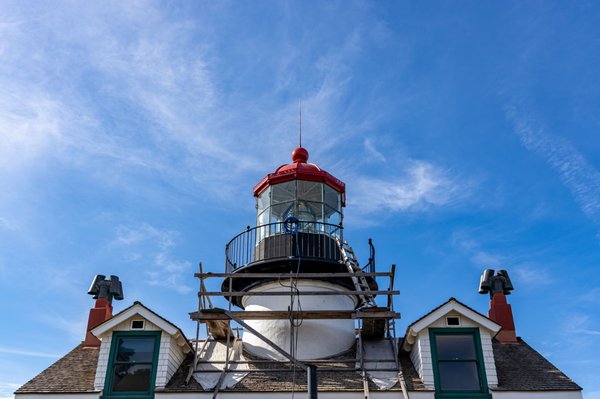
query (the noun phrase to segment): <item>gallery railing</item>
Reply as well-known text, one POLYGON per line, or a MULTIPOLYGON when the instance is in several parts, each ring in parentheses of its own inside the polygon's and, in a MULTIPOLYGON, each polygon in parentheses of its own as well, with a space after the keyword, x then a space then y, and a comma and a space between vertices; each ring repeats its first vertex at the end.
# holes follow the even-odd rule
POLYGON ((251 263, 282 259, 308 258, 335 261, 342 261, 338 241, 343 242, 343 230, 341 226, 326 223, 301 221, 294 219, 282 222, 266 224, 247 229, 233 238, 226 246, 226 272, 232 272, 251 263))

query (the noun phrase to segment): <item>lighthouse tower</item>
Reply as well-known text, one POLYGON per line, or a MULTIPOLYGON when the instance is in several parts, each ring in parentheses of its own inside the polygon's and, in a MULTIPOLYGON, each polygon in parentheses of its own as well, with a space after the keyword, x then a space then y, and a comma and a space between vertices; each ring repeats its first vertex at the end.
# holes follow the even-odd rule
POLYGON ((290 319, 258 319, 247 322, 258 335, 248 330, 244 332, 244 349, 256 356, 280 360, 281 356, 264 338, 287 350, 298 360, 326 358, 348 351, 355 343, 355 328, 353 319, 303 319, 301 313, 315 311, 349 311, 374 305, 373 296, 364 294, 365 290, 376 290, 377 286, 373 277, 354 278, 351 274, 360 270, 352 252, 343 239, 343 208, 345 204, 345 184, 313 163, 308 163, 309 153, 304 147, 298 147, 292 153, 292 163, 281 166, 266 176, 253 188, 256 201, 256 225, 233 238, 226 247, 226 271, 232 276, 223 280, 222 291, 231 303, 248 311, 289 312, 290 319), (237 296, 227 296, 227 291, 243 293, 237 296))

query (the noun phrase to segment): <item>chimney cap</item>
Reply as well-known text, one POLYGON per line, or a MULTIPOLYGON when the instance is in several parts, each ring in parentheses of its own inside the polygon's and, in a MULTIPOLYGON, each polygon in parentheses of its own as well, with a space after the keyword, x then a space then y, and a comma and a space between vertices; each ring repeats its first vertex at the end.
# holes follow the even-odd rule
POLYGON ((509 295, 514 288, 511 281, 507 271, 505 270, 498 270, 495 276, 495 270, 491 269, 485 269, 482 274, 480 279, 479 290, 478 290, 480 294, 485 294, 489 293, 491 299, 497 293, 502 293, 505 295, 509 295))
POLYGON ((111 304, 113 299, 120 300, 124 299, 122 284, 119 280, 118 276, 111 275, 108 280, 107 280, 105 275, 96 275, 88 291, 88 294, 93 296, 94 299, 107 299, 111 304))

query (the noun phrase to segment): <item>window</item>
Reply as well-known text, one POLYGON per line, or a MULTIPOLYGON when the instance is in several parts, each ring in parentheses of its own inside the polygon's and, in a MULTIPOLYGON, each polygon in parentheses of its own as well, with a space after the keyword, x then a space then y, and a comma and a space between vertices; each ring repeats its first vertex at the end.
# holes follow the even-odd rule
POLYGON ((441 329, 430 329, 430 337, 436 393, 436 398, 492 398, 489 394, 483 360, 479 330, 475 328, 445 328, 441 329))
POLYGON ((131 323, 131 329, 134 330, 142 330, 145 328, 145 324, 144 320, 132 320, 131 323))
POLYGON ((130 399, 149 399, 154 397, 154 391, 160 336, 160 332, 139 332, 117 332, 113 333, 112 341, 104 389, 103 399, 122 398, 126 397, 130 399))

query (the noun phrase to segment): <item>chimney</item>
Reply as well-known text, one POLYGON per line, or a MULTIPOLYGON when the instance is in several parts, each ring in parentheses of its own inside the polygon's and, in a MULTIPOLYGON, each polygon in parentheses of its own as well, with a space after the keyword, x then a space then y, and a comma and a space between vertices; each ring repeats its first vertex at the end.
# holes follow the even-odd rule
POLYGON ((96 299, 94 308, 90 309, 84 345, 86 347, 99 347, 101 342, 98 338, 93 335, 90 331, 94 328, 112 317, 112 299, 123 300, 122 285, 117 276, 110 276, 110 279, 106 280, 104 275, 96 275, 87 293, 91 295, 96 299))
POLYGON ((490 302, 490 308, 488 312, 488 317, 503 327, 501 330, 496 336, 496 340, 502 343, 514 343, 518 342, 512 312, 511 305, 507 303, 506 295, 500 291, 492 295, 490 302))
POLYGON ((507 301, 506 295, 509 295, 514 288, 506 270, 499 270, 495 276, 495 271, 491 269, 485 269, 480 280, 479 293, 482 294, 490 293, 490 307, 487 317, 499 324, 502 328, 500 332, 495 336, 496 340, 502 343, 518 343, 511 306, 507 301))

